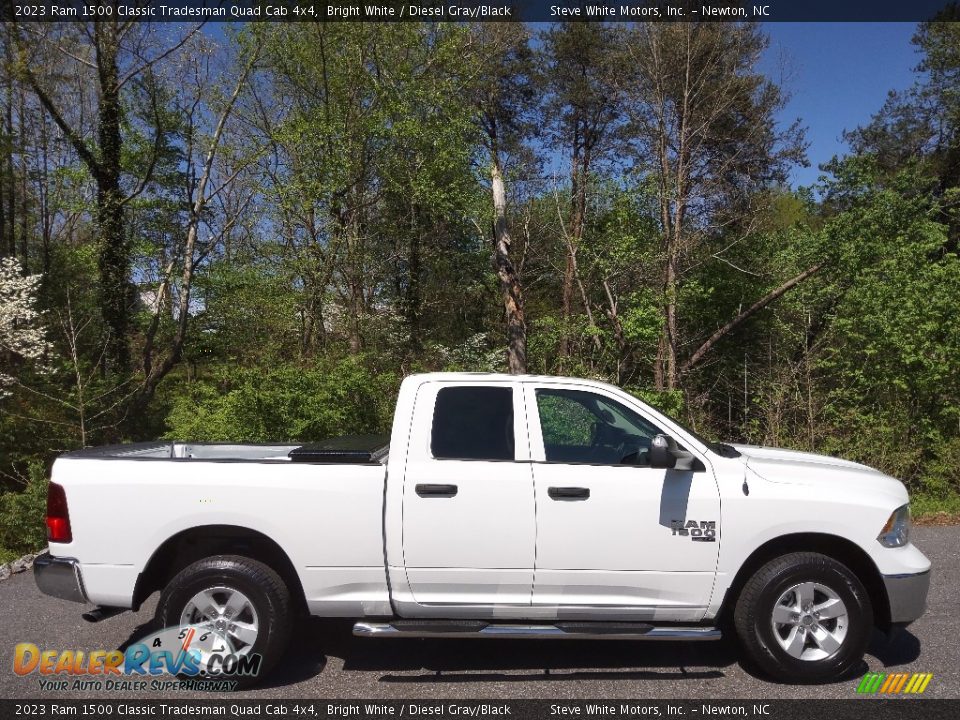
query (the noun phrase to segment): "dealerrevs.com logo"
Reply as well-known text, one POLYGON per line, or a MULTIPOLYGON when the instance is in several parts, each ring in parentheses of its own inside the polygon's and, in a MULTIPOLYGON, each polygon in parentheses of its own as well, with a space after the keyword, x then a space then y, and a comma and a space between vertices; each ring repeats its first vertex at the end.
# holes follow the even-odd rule
POLYGON ((249 646, 238 653, 226 637, 208 628, 196 625, 163 629, 132 644, 124 650, 65 650, 43 649, 32 643, 19 643, 14 650, 13 670, 19 676, 38 675, 41 690, 100 690, 113 691, 176 689, 232 689, 237 684, 229 680, 258 676, 262 663, 262 655, 249 652, 249 646), (163 675, 179 676, 180 680, 158 680, 163 675))

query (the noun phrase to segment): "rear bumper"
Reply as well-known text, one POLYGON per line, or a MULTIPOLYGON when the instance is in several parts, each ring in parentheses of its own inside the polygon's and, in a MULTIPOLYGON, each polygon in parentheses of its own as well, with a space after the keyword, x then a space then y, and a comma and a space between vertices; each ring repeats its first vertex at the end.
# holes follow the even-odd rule
POLYGON ((81 603, 88 603, 83 583, 82 575, 78 561, 72 558, 53 557, 47 552, 36 557, 33 564, 35 582, 40 590, 45 594, 55 597, 81 603))
POLYGON ((909 574, 884 575, 883 579, 890 605, 890 623, 909 623, 919 618, 926 609, 927 598, 930 582, 930 570, 921 573, 909 574))

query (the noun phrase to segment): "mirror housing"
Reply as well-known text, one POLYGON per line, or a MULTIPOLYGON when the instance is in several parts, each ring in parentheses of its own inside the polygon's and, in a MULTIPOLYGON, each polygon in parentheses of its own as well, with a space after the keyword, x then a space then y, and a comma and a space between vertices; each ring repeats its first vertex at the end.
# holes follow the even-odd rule
POLYGON ((649 449, 650 467, 657 469, 671 469, 689 471, 694 470, 694 456, 685 450, 681 450, 672 436, 663 434, 659 434, 653 438, 649 449))

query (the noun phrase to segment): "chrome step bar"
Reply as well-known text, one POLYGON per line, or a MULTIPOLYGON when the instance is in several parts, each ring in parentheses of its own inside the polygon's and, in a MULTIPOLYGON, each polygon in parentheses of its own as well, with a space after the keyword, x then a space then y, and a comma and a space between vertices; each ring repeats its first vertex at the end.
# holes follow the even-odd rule
POLYGON ((493 638, 534 639, 618 639, 627 640, 700 641, 721 639, 721 631, 715 627, 681 626, 668 626, 660 627, 638 624, 636 628, 629 628, 617 623, 576 623, 575 627, 563 628, 562 623, 558 625, 464 623, 465 627, 458 627, 448 621, 438 621, 434 624, 428 621, 362 622, 353 625, 353 635, 360 637, 394 637, 493 638))

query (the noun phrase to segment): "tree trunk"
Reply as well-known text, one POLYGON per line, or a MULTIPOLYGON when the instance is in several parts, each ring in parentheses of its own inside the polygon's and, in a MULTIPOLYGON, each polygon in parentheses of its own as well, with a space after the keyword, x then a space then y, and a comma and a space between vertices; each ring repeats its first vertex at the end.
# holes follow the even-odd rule
POLYGON ((663 322, 658 344, 655 366, 655 388, 660 391, 675 389, 677 380, 676 362, 677 342, 677 310, 676 306, 677 286, 677 240, 674 230, 673 219, 670 219, 665 236, 665 255, 663 269, 662 291, 663 295, 662 318, 663 322))
POLYGON ((20 186, 19 209, 20 233, 20 255, 25 274, 30 274, 35 267, 30 263, 30 205, 31 197, 28 185, 30 177, 29 161, 27 157, 27 144, 26 139, 27 133, 33 131, 27 127, 26 97, 22 87, 18 87, 18 106, 19 128, 18 137, 20 144, 19 152, 20 160, 20 174, 19 178, 20 186))
MULTIPOLYGON (((409 216, 410 220, 408 250, 408 271, 405 304, 406 323, 408 328, 408 350, 411 356, 417 356, 422 351, 422 322, 423 302, 421 282, 423 269, 422 256, 422 232, 420 226, 419 206, 412 202, 409 216)), ((362 298, 362 288, 360 290, 362 298)))
MULTIPOLYGON (((117 57, 119 48, 118 29, 116 20, 93 24, 98 89, 97 129, 99 152, 92 151, 82 137, 66 120, 53 100, 37 79, 29 65, 24 68, 25 77, 43 106, 75 150, 95 181, 97 206, 95 215, 99 245, 99 304, 107 332, 107 364, 113 372, 125 372, 129 364, 129 353, 127 341, 129 251, 125 235, 123 200, 120 183, 122 142, 121 133, 120 81, 117 57)), ((16 32, 13 37, 22 51, 22 37, 16 32)))
POLYGON ((577 282, 577 252, 583 235, 586 211, 586 185, 590 161, 590 156, 580 132, 574 132, 571 171, 571 211, 568 231, 565 235, 566 253, 562 292, 562 307, 564 326, 559 355, 564 358, 569 356, 571 352, 568 324, 573 314, 573 303, 577 282))
POLYGON ((104 321, 110 334, 108 341, 108 355, 114 372, 125 372, 129 367, 128 326, 128 298, 129 250, 125 232, 123 200, 120 184, 122 142, 121 137, 121 116, 116 27, 111 23, 95 26, 97 35, 97 61, 100 83, 98 106, 98 141, 100 154, 98 171, 95 175, 97 187, 97 226, 99 234, 99 300, 104 321))
POLYGON ((50 162, 48 157, 50 144, 49 132, 46 117, 40 115, 37 119, 40 129, 40 157, 39 164, 41 176, 37 184, 39 203, 39 211, 41 226, 41 238, 42 242, 41 255, 41 265, 43 274, 47 275, 50 271, 53 220, 51 216, 49 198, 49 189, 51 184, 49 176, 50 162))
MULTIPOLYGON (((661 94, 659 98, 658 128, 657 137, 659 172, 658 179, 661 231, 663 239, 664 262, 661 289, 663 294, 662 323, 654 366, 654 386, 660 392, 668 387, 668 357, 672 346, 670 321, 672 307, 676 309, 670 299, 671 293, 675 293, 675 266, 673 244, 672 214, 671 214, 668 185, 671 172, 671 166, 669 154, 668 131, 665 120, 665 101, 661 94)), ((675 313, 674 311, 672 332, 675 332, 675 313)))
POLYGON ((361 317, 363 309, 362 274, 358 231, 357 224, 353 219, 345 220, 341 217, 341 226, 345 235, 345 242, 347 250, 346 264, 349 313, 349 344, 351 355, 359 354, 362 348, 361 325, 361 317))
MULTIPOLYGON (((211 196, 206 195, 211 178, 215 159, 218 152, 226 124, 258 56, 258 52, 254 52, 238 77, 232 93, 220 114, 203 161, 200 174, 190 197, 190 212, 186 238, 183 247, 182 258, 183 266, 180 279, 178 312, 175 331, 166 355, 155 365, 152 358, 153 344, 162 306, 157 307, 150 328, 146 334, 143 361, 144 381, 131 403, 134 410, 142 410, 153 396, 159 383, 181 361, 189 327, 192 286, 196 265, 199 261, 196 253, 201 220, 211 196)), ((158 295, 158 300, 171 291, 170 286, 173 277, 175 257, 169 261, 158 295)), ((189 157, 190 163, 190 173, 196 172, 189 157)))
POLYGON ((508 338, 507 359, 508 369, 511 374, 523 374, 527 373, 526 350, 526 325, 521 283, 510 257, 511 239, 506 218, 506 198, 503 177, 497 150, 493 149, 491 153, 491 182, 494 211, 494 265, 498 276, 503 300, 508 338))
MULTIPOLYGON (((13 96, 13 86, 12 77, 7 77, 5 103, 3 117, 3 126, 1 134, 4 154, 0 161, 0 247, 11 256, 16 256, 15 233, 15 179, 13 159, 13 143, 14 133, 12 116, 13 96)), ((11 63, 8 47, 7 58, 8 67, 11 63)))
POLYGON ((665 263, 664 280, 664 321, 658 355, 661 362, 657 390, 674 390, 677 382, 676 363, 677 337, 677 322, 676 303, 677 287, 676 256, 673 239, 671 240, 665 263))
POLYGON ((613 330, 614 338, 618 352, 616 384, 620 385, 624 384, 624 378, 630 378, 633 370, 633 362, 631 357, 630 346, 625 335, 623 325, 618 312, 618 303, 608 282, 605 278, 603 284, 608 302, 606 314, 613 330))

